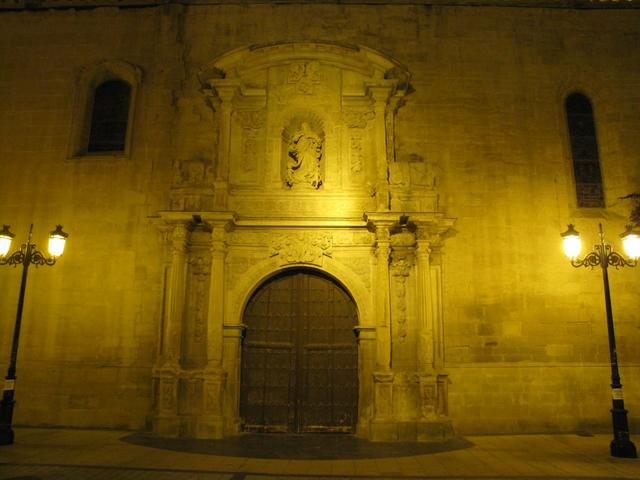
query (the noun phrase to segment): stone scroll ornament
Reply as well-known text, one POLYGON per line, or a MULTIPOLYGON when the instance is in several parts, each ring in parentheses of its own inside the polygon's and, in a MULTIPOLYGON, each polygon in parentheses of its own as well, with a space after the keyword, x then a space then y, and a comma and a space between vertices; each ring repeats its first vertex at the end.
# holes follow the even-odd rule
POLYGON ((292 235, 281 235, 275 238, 271 244, 271 256, 279 256, 280 264, 304 263, 309 264, 322 265, 323 256, 331 256, 333 241, 331 234, 317 233, 309 233, 305 232, 292 235))
POLYGON ((322 183, 320 167, 323 153, 323 141, 322 137, 313 131, 307 122, 303 122, 300 127, 291 136, 289 144, 286 178, 286 184, 291 187, 297 184, 308 185, 316 189, 320 187, 322 183))

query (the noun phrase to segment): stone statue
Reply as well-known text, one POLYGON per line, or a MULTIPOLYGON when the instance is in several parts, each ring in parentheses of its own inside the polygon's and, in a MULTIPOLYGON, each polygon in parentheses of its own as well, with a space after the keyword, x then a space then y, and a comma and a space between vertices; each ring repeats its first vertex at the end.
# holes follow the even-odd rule
POLYGON ((307 123, 302 123, 301 127, 292 135, 289 145, 287 167, 286 182, 289 187, 295 184, 308 184, 315 188, 319 188, 322 183, 320 172, 320 163, 322 156, 323 143, 322 138, 311 129, 307 123))

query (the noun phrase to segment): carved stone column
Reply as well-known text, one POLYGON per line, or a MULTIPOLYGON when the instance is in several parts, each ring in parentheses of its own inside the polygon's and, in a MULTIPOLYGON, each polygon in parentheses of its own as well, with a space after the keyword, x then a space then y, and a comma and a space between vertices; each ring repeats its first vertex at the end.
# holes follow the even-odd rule
POLYGON ((224 422, 223 429, 225 435, 231 435, 239 433, 240 429, 239 402, 240 404, 240 382, 242 339, 243 341, 246 325, 225 325, 223 334, 224 336, 224 343, 223 348, 224 356, 223 363, 225 367, 226 378, 224 394, 223 411, 224 422))
POLYGON ((360 437, 368 438, 370 435, 370 422, 374 415, 374 374, 376 363, 375 359, 376 355, 376 328, 373 326, 367 326, 359 325, 353 328, 357 336, 358 346, 359 376, 359 391, 358 420, 356 433, 360 437))
POLYGON ((430 247, 429 242, 422 231, 418 233, 416 256, 417 264, 417 300, 418 298, 417 311, 418 316, 417 327, 417 371, 423 373, 433 372, 434 366, 433 306, 431 294, 430 247))
POLYGON ((231 127, 232 101, 239 89, 239 85, 237 82, 220 79, 211 79, 209 83, 212 89, 208 92, 213 106, 219 115, 219 131, 216 174, 215 182, 214 209, 226 210, 229 175, 229 162, 231 142, 231 127))
POLYGON ((378 211, 388 211, 390 207, 388 172, 387 142, 386 123, 386 119, 387 103, 393 87, 393 85, 385 85, 383 86, 370 86, 368 90, 374 101, 374 105, 375 117, 373 122, 374 128, 374 133, 376 168, 376 207, 378 211))
POLYGON ((153 371, 154 395, 154 410, 152 416, 153 432, 160 435, 177 436, 180 430, 180 423, 178 413, 179 380, 180 372, 181 346, 181 337, 185 300, 186 271, 187 267, 187 251, 189 240, 189 232, 187 223, 178 223, 170 232, 170 265, 168 274, 165 284, 165 302, 158 362, 153 371))
POLYGON ((208 221, 212 228, 211 235, 211 268, 207 325, 207 365, 203 373, 204 412, 199 421, 198 430, 198 436, 202 438, 223 438, 223 415, 224 391, 226 374, 223 369, 223 335, 224 315, 225 271, 226 246, 225 239, 228 220, 208 221))
POLYGON ((435 441, 444 440, 453 436, 454 432, 451 421, 448 417, 447 397, 448 377, 444 372, 444 348, 442 336, 442 322, 439 287, 440 277, 439 265, 434 265, 432 260, 433 250, 437 249, 442 235, 452 224, 451 220, 435 216, 422 220, 416 217, 417 235, 417 248, 416 252, 417 264, 418 317, 417 328, 417 378, 419 390, 419 401, 420 409, 417 426, 417 441, 435 441))
POLYGON ((394 297, 392 313, 393 326, 392 339, 393 342, 400 341, 407 336, 407 281, 415 263, 415 255, 414 250, 415 238, 414 234, 405 230, 391 236, 392 253, 391 254, 391 266, 390 270, 394 282, 393 289, 394 297))
POLYGON ((376 315, 376 370, 373 375, 374 383, 374 416, 370 425, 370 438, 375 441, 392 441, 396 439, 396 431, 393 421, 393 387, 392 356, 390 288, 390 277, 391 229, 397 222, 398 216, 394 214, 367 214, 367 219, 371 227, 375 228, 376 238, 376 259, 377 263, 374 288, 376 315))
POLYGON ((224 315, 224 264, 226 255, 225 230, 225 224, 216 223, 213 226, 211 234, 211 272, 209 292, 209 300, 207 330, 207 369, 216 370, 222 368, 222 350, 224 315))
POLYGON ((390 282, 389 262, 390 256, 390 234, 388 226, 376 226, 377 239, 376 254, 377 260, 376 283, 376 303, 377 318, 376 327, 377 332, 376 341, 376 371, 374 375, 374 418, 370 427, 370 438, 374 441, 391 441, 395 439, 394 427, 391 423, 393 412, 393 380, 394 376, 391 370, 391 344, 390 282))
POLYGON ((376 285, 374 290, 376 293, 375 303, 376 307, 377 347, 376 358, 378 371, 389 371, 391 368, 391 324, 390 301, 390 272, 389 268, 390 254, 390 226, 376 225, 376 258, 377 262, 375 279, 376 285))

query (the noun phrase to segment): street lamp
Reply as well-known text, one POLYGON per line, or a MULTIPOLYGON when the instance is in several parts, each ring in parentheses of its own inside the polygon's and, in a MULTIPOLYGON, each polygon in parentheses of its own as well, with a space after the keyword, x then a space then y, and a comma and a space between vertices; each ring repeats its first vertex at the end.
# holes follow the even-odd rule
POLYGON ((569 224, 567 231, 561 234, 565 254, 571 261, 571 265, 577 268, 582 267, 588 267, 593 268, 599 265, 603 273, 604 291, 607 320, 609 347, 611 367, 612 407, 613 439, 610 445, 611 455, 615 457, 632 458, 637 458, 636 448, 629 436, 629 430, 627 416, 627 411, 624 407, 624 403, 618 367, 615 337, 608 276, 608 266, 618 268, 627 266, 636 267, 640 254, 640 234, 628 225, 626 231, 621 235, 623 246, 628 258, 614 251, 610 245, 605 243, 602 224, 599 224, 599 232, 600 242, 594 246, 594 250, 590 252, 583 258, 579 258, 581 247, 579 233, 575 230, 573 225, 569 224))
POLYGON ((2 399, 0 403, 0 445, 9 445, 13 443, 14 435, 12 428, 12 419, 14 403, 14 394, 16 374, 16 364, 20 330, 28 270, 31 264, 38 266, 44 265, 51 266, 55 264, 57 257, 62 255, 68 234, 63 231, 61 225, 57 225, 56 229, 50 233, 48 246, 50 257, 46 256, 36 249, 36 245, 31 242, 33 223, 29 231, 28 241, 18 250, 10 254, 9 252, 14 234, 10 232, 8 225, 4 225, 0 233, 0 265, 8 265, 16 267, 19 263, 23 266, 21 283, 13 339, 10 362, 4 384, 2 399))

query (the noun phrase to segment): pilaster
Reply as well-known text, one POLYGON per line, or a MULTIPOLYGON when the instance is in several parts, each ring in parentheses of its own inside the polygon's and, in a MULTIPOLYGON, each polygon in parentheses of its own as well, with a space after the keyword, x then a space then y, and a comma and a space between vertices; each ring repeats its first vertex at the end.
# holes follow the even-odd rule
POLYGON ((166 232, 168 239, 168 247, 170 258, 169 272, 164 285, 165 293, 165 303, 158 359, 156 366, 153 371, 154 395, 154 410, 152 416, 153 430, 155 434, 174 436, 179 434, 180 428, 178 405, 180 378, 181 338, 185 300, 185 295, 187 260, 187 250, 189 242, 189 229, 187 223, 170 224, 166 232))
POLYGON ((433 317, 433 302, 431 292, 431 278, 430 255, 431 251, 428 238, 424 238, 421 231, 417 239, 416 260, 418 301, 417 306, 417 366, 418 372, 432 372, 434 368, 434 340, 433 317))
POLYGON ((215 174, 215 183, 214 208, 224 210, 227 205, 231 141, 231 117, 233 109, 233 101, 240 89, 240 82, 223 79, 210 79, 209 84, 210 88, 206 92, 210 99, 212 106, 219 116, 219 130, 216 173, 215 174))
POLYGON ((393 91, 394 85, 393 81, 385 85, 373 85, 368 87, 368 92, 371 96, 373 100, 375 116, 373 121, 374 131, 374 151, 376 162, 376 184, 375 188, 376 196, 376 209, 379 211, 388 211, 390 207, 388 172, 388 167, 387 144, 388 139, 386 129, 386 119, 387 105, 389 98, 393 91))
POLYGON ((239 414, 240 392, 240 381, 242 340, 245 334, 246 326, 242 324, 237 325, 224 325, 223 330, 224 342, 223 349, 224 355, 223 362, 226 375, 225 389, 223 393, 224 397, 223 408, 223 431, 225 435, 231 435, 238 434, 240 430, 240 418, 239 414))
POLYGON ((374 415, 375 410, 374 395, 374 373, 376 365, 376 326, 369 326, 359 325, 353 328, 356 334, 359 347, 358 352, 360 368, 359 369, 359 399, 358 412, 357 435, 364 438, 369 438, 370 434, 370 422, 374 415))
POLYGON ((221 212, 211 216, 203 215, 203 219, 211 229, 211 268, 207 325, 207 365, 203 374, 204 384, 204 412, 199 422, 199 433, 206 438, 222 438, 224 427, 223 413, 225 385, 227 374, 223 367, 224 341, 223 329, 225 310, 225 262, 227 246, 225 241, 227 232, 233 223, 234 217, 231 212, 221 212))

